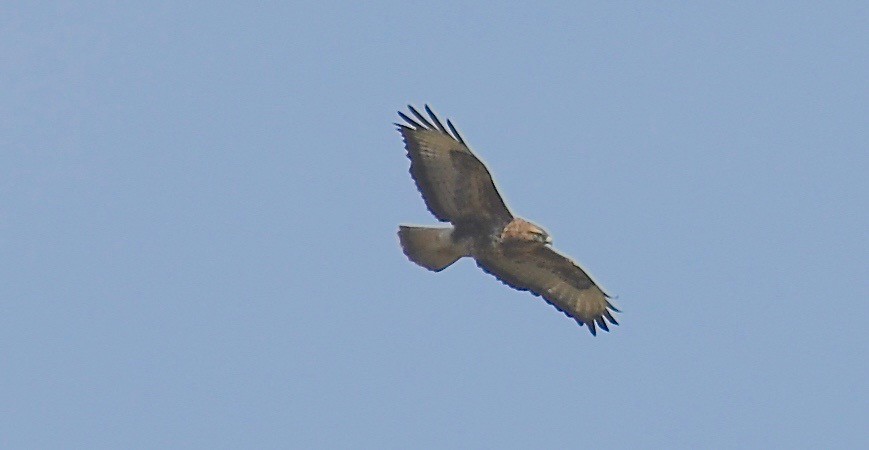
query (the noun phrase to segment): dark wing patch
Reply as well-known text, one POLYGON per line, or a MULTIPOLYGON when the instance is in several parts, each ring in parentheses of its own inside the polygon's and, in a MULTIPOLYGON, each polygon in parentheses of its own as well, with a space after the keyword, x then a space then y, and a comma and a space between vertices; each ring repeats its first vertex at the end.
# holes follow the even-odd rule
POLYGON ((497 223, 499 229, 510 222, 513 218, 504 204, 493 183, 485 166, 475 157, 471 153, 457 152, 451 152, 450 154, 455 174, 479 174, 475 176, 459 176, 455 182, 456 188, 462 195, 456 196, 455 203, 461 213, 453 222, 497 223))
POLYGON ((619 325, 611 312, 620 312, 609 300, 609 296, 600 288, 580 266, 570 259, 547 246, 543 246, 523 254, 507 254, 500 252, 495 252, 477 258, 477 265, 485 271, 514 289, 530 292, 541 297, 581 325, 587 325, 592 334, 596 335, 596 326, 609 331, 607 320, 610 324, 619 325))
POLYGON ((411 162, 410 172, 429 210, 440 221, 457 223, 468 222, 495 222, 501 225, 508 223, 513 217, 497 190, 488 169, 469 149, 451 122, 447 121, 451 134, 429 107, 424 107, 430 118, 427 118, 413 107, 408 106, 413 118, 401 112, 397 113, 407 124, 396 124, 404 140, 408 158, 411 162))

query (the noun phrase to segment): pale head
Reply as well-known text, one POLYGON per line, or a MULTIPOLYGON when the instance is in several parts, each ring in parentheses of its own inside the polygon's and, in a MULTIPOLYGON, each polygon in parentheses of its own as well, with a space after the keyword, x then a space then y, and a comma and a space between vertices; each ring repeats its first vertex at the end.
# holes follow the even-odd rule
POLYGON ((511 222, 507 224, 501 232, 500 239, 503 243, 510 244, 521 244, 525 245, 530 244, 544 245, 551 244, 552 240, 550 236, 543 228, 521 218, 514 218, 511 222))

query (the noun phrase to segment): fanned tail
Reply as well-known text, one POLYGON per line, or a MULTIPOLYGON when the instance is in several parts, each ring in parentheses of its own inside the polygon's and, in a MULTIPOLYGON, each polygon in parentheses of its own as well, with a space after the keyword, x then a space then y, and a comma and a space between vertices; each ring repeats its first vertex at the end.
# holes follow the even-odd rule
POLYGON ((453 229, 440 227, 421 227, 400 225, 398 234, 403 251, 411 261, 429 270, 437 272, 447 267, 463 256, 462 248, 453 241, 451 236, 453 229))

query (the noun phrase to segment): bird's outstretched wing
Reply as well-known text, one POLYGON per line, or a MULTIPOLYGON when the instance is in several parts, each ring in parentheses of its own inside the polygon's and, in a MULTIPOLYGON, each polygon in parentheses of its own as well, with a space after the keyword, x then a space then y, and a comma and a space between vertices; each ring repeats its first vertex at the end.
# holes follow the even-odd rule
POLYGON ((498 224, 502 226, 509 222, 513 217, 497 190, 488 169, 471 151, 451 122, 447 121, 448 130, 426 104, 425 108, 428 118, 409 105, 409 110, 413 117, 397 112, 406 124, 396 124, 404 140, 408 158, 411 162, 410 173, 429 210, 438 220, 455 224, 466 222, 498 224))
POLYGON ((608 299, 610 298, 577 263, 548 246, 542 246, 520 254, 496 252, 477 258, 477 265, 509 286, 519 290, 526 290, 541 297, 581 325, 587 325, 592 335, 596 334, 596 325, 609 332, 608 323, 619 325, 611 311, 620 312, 608 299))

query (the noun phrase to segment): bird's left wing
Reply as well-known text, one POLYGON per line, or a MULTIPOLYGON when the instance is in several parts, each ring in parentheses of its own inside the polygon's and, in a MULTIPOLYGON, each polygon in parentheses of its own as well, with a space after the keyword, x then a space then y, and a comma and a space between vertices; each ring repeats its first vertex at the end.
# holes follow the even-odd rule
POLYGON ((477 265, 509 286, 519 290, 526 290, 541 297, 581 325, 587 325, 592 334, 596 335, 596 325, 609 332, 608 323, 619 325, 611 313, 620 311, 609 301, 609 297, 577 263, 548 246, 540 246, 528 252, 514 253, 495 252, 478 258, 477 265))
POLYGON ((464 222, 487 223, 505 226, 513 217, 497 190, 486 166, 475 156, 451 122, 447 120, 446 128, 429 107, 425 106, 427 117, 409 105, 409 110, 413 117, 403 113, 398 113, 406 123, 396 124, 405 142, 408 157, 411 161, 410 172, 428 208, 438 220, 458 225, 464 222))

